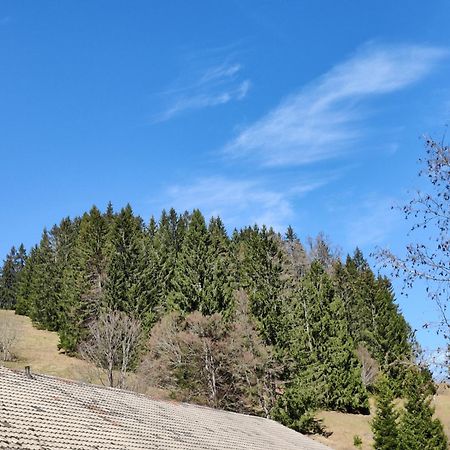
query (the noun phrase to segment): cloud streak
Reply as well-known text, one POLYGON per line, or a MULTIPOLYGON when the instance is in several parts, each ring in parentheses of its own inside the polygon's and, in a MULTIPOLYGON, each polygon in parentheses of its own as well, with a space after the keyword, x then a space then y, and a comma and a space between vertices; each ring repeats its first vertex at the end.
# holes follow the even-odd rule
POLYGON ((154 123, 167 121, 185 112, 207 108, 225 104, 234 101, 238 101, 242 100, 246 97, 251 86, 250 80, 241 77, 242 67, 239 63, 231 63, 227 61, 217 65, 213 65, 204 69, 199 73, 194 81, 186 82, 178 82, 175 87, 161 93, 163 101, 166 105, 162 112, 155 115, 152 120, 154 123))
POLYGON ((394 92, 405 88, 419 81, 429 74, 448 53, 441 48, 409 45, 383 47, 372 45, 367 45, 346 61, 337 65, 314 82, 284 100, 273 110, 259 120, 243 129, 224 149, 225 154, 238 158, 247 158, 255 160, 264 166, 302 165, 335 158, 347 152, 351 144, 360 140, 364 134, 362 121, 364 117, 363 102, 373 97, 394 92))
POLYGON ((396 203, 394 198, 380 196, 374 194, 361 199, 354 199, 353 203, 347 204, 341 212, 341 217, 345 218, 346 222, 342 225, 345 232, 347 244, 351 247, 361 246, 372 247, 376 245, 385 245, 392 234, 399 225, 402 218, 392 211, 392 206, 396 203))
POLYGON ((228 225, 236 227, 256 223, 260 225, 267 224, 278 230, 284 230, 294 214, 293 200, 319 188, 328 182, 326 178, 319 180, 305 180, 296 184, 293 188, 286 191, 280 191, 269 188, 256 180, 244 180, 229 178, 221 176, 212 176, 199 179, 187 185, 176 185, 169 188, 167 192, 167 196, 175 208, 180 210, 200 208, 206 216, 220 216, 228 225))

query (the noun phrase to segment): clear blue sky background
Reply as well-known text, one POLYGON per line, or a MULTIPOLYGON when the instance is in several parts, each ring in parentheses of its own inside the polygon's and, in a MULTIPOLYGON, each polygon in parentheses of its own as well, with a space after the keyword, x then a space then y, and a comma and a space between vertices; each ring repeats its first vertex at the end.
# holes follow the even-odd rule
MULTIPOLYGON (((367 255, 377 246, 388 246, 399 253, 407 241, 407 224, 389 208, 409 197, 408 191, 419 186, 417 159, 424 153, 420 137, 425 133, 441 138, 450 114, 449 1, 226 1, 38 1, 3 0, 0 4, 0 157, 1 191, 0 254, 23 241, 28 247, 37 242, 44 226, 49 227, 64 216, 80 214, 94 204, 103 208, 110 199, 117 208, 129 202, 145 219, 172 205, 181 210, 199 207, 207 215, 220 213, 229 228, 256 222, 269 224, 281 230, 291 223, 301 238, 324 231, 346 254, 359 245, 367 255)), ((408 299, 398 296, 402 309, 426 348, 439 345, 439 337, 420 329, 423 321, 435 319, 435 310, 418 287, 408 299)))

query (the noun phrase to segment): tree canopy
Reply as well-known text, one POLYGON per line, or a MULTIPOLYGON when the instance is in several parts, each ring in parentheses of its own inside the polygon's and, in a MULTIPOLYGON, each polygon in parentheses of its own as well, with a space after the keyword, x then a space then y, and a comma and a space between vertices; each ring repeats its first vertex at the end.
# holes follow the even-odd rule
MULTIPOLYGON (((270 416, 295 429, 306 432, 318 431, 321 426, 314 418, 314 410, 321 408, 352 412, 368 413, 369 376, 361 369, 371 362, 372 371, 383 370, 401 390, 405 380, 404 362, 413 360, 414 343, 410 329, 396 303, 389 280, 375 275, 359 249, 342 261, 322 234, 304 246, 291 226, 284 236, 266 227, 248 226, 229 235, 219 217, 206 221, 199 209, 190 212, 163 211, 158 221, 153 217, 146 223, 128 205, 115 213, 110 203, 104 213, 94 206, 79 218, 67 218, 43 233, 41 241, 26 255, 23 246, 7 255, 1 273, 0 305, 30 317, 36 325, 60 333, 60 347, 68 353, 86 354, 100 345, 94 336, 105 317, 128 317, 138 322, 146 343, 133 358, 133 365, 149 384, 155 383, 170 389, 175 396, 233 410, 270 416)), ((121 352, 108 360, 111 368, 120 366, 123 356, 121 352)))

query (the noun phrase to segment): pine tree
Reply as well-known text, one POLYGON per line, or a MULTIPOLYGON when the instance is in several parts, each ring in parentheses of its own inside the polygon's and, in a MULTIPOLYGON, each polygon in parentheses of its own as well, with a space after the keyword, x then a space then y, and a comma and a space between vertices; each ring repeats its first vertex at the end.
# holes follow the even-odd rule
POLYGON ((448 447, 448 442, 441 423, 437 418, 433 419, 434 408, 431 405, 431 394, 433 391, 433 387, 428 378, 427 374, 417 369, 411 369, 406 380, 406 397, 405 410, 401 417, 399 428, 400 445, 399 450, 446 450, 448 447))
POLYGON ((315 413, 318 407, 315 390, 308 386, 300 385, 298 380, 294 380, 294 382, 289 384, 271 412, 271 417, 282 424, 299 432, 307 434, 324 434, 325 430, 321 421, 315 418, 315 413))
POLYGON ((171 304, 176 308, 184 312, 201 311, 207 309, 207 305, 205 287, 207 269, 208 234, 204 218, 199 210, 194 210, 191 217, 186 231, 181 249, 177 257, 173 281, 173 287, 169 296, 171 304))
POLYGON ((374 301, 375 285, 375 278, 360 250, 357 247, 353 257, 347 256, 345 265, 337 263, 335 267, 335 286, 344 303, 350 333, 356 342, 366 344, 366 334, 367 330, 373 330, 376 325, 375 318, 375 305, 374 301))
POLYGON ((158 262, 158 257, 155 245, 156 234, 157 232, 156 222, 151 220, 150 223, 142 237, 141 268, 138 275, 139 291, 140 296, 145 299, 146 307, 145 317, 141 317, 144 330, 149 330, 164 312, 165 308, 162 305, 162 294, 163 286, 161 280, 158 262))
POLYGON ((34 246, 31 250, 29 255, 23 268, 17 285, 17 293, 16 314, 23 315, 30 315, 31 299, 32 283, 34 275, 34 270, 36 262, 37 246, 34 246))
POLYGON ((108 224, 111 225, 116 214, 115 214, 113 206, 111 201, 109 201, 107 205, 106 211, 104 216, 108 224))
POLYGON ((257 319, 258 325, 266 344, 276 345, 281 331, 281 323, 283 319, 281 315, 284 285, 284 261, 279 238, 272 230, 268 230, 264 227, 260 229, 256 226, 243 229, 239 234, 234 236, 234 257, 237 262, 236 278, 241 286, 248 292, 250 307, 253 316, 257 319))
POLYGON ((89 213, 84 214, 80 221, 77 235, 64 272, 63 277, 62 322, 59 334, 60 338, 60 346, 70 352, 76 351, 78 343, 84 337, 87 324, 89 320, 96 316, 104 297, 104 291, 106 280, 106 249, 108 233, 108 220, 94 205, 89 213))
POLYGON ((354 342, 349 333, 342 302, 336 295, 330 277, 317 260, 302 280, 297 290, 286 304, 282 315, 286 321, 285 337, 283 353, 290 364, 290 373, 291 383, 302 391, 295 395, 310 397, 312 389, 317 406, 349 412, 368 413, 368 396, 361 379, 361 368, 354 351, 354 342))
POLYGON ((55 255, 55 262, 62 273, 65 270, 68 264, 69 259, 73 249, 79 226, 79 220, 72 221, 68 216, 61 221, 59 225, 55 225, 53 226, 49 235, 55 255))
POLYGON ((310 264, 309 261, 308 256, 302 244, 295 233, 292 227, 289 226, 286 232, 285 237, 283 241, 283 247, 285 254, 285 260, 288 266, 288 271, 290 274, 291 278, 299 278, 305 274, 310 264))
POLYGON ((347 256, 345 265, 339 262, 335 264, 333 274, 334 285, 337 293, 343 300, 346 318, 350 333, 357 346, 364 346, 390 378, 397 380, 399 385, 404 375, 404 361, 411 359, 412 349, 411 330, 395 303, 395 300, 390 282, 385 278, 380 277, 376 278, 359 249, 356 250, 353 257, 347 256))
POLYGON ((339 298, 334 297, 323 317, 325 323, 323 327, 324 333, 327 338, 323 344, 322 350, 319 354, 318 361, 322 363, 322 368, 318 373, 322 372, 326 385, 326 389, 323 396, 323 405, 330 409, 348 412, 369 414, 368 394, 362 383, 361 370, 361 365, 355 353, 355 345, 348 331, 348 326, 344 316, 343 304, 339 298))
POLYGON ((152 282, 154 287, 156 297, 155 302, 161 314, 168 311, 171 307, 169 304, 169 297, 173 289, 173 278, 178 252, 174 242, 168 216, 165 210, 163 209, 154 237, 147 240, 146 249, 147 256, 146 267, 146 279, 152 282))
POLYGON ((23 269, 25 266, 27 258, 27 253, 23 243, 21 243, 16 253, 14 260, 14 264, 16 272, 16 274, 20 275, 20 273, 23 269))
POLYGON ((208 315, 218 312, 224 313, 225 312, 231 313, 233 309, 233 285, 229 269, 231 264, 230 257, 230 243, 224 226, 220 218, 211 218, 208 228, 208 244, 206 258, 205 289, 202 308, 203 314, 208 315))
POLYGON ((397 450, 399 446, 398 426, 397 424, 398 414, 395 410, 393 405, 394 395, 392 390, 390 387, 388 378, 384 375, 380 377, 380 378, 377 384, 376 409, 376 415, 371 424, 372 429, 374 436, 374 448, 377 450, 397 450))
POLYGON ((3 264, 1 271, 0 284, 0 309, 14 309, 16 302, 16 290, 17 272, 15 264, 16 252, 17 254, 15 247, 12 247, 10 253, 6 257, 3 264))
POLYGON ((145 316, 148 309, 148 305, 145 297, 140 290, 140 274, 142 270, 143 236, 143 227, 142 220, 138 217, 134 216, 130 205, 126 205, 115 218, 109 235, 108 252, 107 280, 105 288, 105 300, 108 307, 113 310, 120 310, 131 314, 141 318, 145 316))
POLYGON ((17 251, 14 245, 5 258, 4 263, 0 271, 0 309, 13 309, 16 307, 18 292, 18 287, 20 279, 27 257, 25 248, 22 243, 17 251))
POLYGON ((406 369, 405 362, 413 360, 413 348, 414 342, 411 329, 404 317, 401 313, 396 303, 391 283, 386 277, 378 277, 376 281, 375 288, 374 302, 375 306, 375 324, 374 329, 366 331, 367 341, 375 358, 379 361, 381 367, 394 382, 393 387, 396 394, 400 394, 403 382, 407 373, 406 369))
POLYGON ((148 237, 152 240, 155 238, 157 231, 158 227, 155 219, 154 216, 151 216, 147 230, 148 237))
POLYGON ((29 313, 32 320, 44 328, 52 331, 57 330, 59 326, 60 310, 61 286, 61 277, 56 264, 55 252, 52 247, 49 234, 45 229, 40 243, 36 251, 29 295, 30 296, 29 309, 29 313))
POLYGON ((171 240, 171 244, 175 251, 175 256, 181 251, 182 245, 188 222, 188 214, 181 215, 179 216, 176 212, 174 208, 171 208, 169 212, 168 219, 168 224, 169 232, 171 240))

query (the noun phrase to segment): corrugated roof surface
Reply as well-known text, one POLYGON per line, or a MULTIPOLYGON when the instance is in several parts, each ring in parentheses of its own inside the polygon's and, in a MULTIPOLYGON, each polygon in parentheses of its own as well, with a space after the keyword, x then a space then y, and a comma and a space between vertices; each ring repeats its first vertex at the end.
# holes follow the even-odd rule
POLYGON ((157 401, 134 392, 78 383, 70 380, 34 374, 29 379, 24 373, 0 367, 0 449, 61 450, 67 449, 80 450, 114 450, 175 449, 254 450, 324 450, 329 448, 271 420, 192 405, 157 401))

